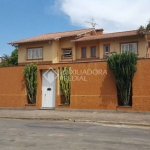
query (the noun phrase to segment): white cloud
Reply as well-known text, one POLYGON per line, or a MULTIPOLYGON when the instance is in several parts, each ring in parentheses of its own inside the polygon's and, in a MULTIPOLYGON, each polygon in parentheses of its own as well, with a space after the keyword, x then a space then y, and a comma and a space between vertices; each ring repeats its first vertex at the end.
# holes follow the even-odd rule
POLYGON ((150 18, 150 0, 57 0, 56 2, 56 6, 58 10, 60 10, 64 13, 70 17, 70 20, 73 25, 77 25, 83 27, 91 27, 91 25, 83 21, 91 21, 92 18, 94 18, 95 22, 100 26, 96 26, 96 28, 103 28, 105 32, 128 30, 136 29, 141 25, 145 25, 150 18))

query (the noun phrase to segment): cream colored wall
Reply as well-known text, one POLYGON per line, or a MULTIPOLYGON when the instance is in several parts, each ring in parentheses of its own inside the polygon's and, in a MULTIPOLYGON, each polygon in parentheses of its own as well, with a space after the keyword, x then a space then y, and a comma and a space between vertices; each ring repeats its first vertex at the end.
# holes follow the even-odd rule
POLYGON ((143 38, 134 37, 136 38, 132 37, 125 37, 123 38, 108 39, 104 39, 99 41, 100 47, 100 58, 103 58, 104 52, 103 48, 104 44, 110 44, 110 52, 115 51, 118 53, 120 53, 121 52, 120 45, 122 43, 134 42, 138 42, 138 57, 145 57, 146 53, 146 46, 147 44, 144 38, 142 39, 143 38))
POLYGON ((52 40, 52 62, 55 63, 59 62, 59 41, 58 40, 54 40, 53 42, 52 40))
MULTIPOLYGON (((62 38, 58 40, 55 40, 50 43, 48 42, 50 41, 39 42, 29 43, 19 44, 19 48, 18 55, 19 55, 18 60, 19 63, 30 62, 48 61, 52 61, 54 63, 59 63, 57 62, 61 61, 61 57, 62 49, 65 48, 72 48, 72 52, 73 60, 80 59, 81 59, 81 47, 86 47, 87 49, 86 54, 87 52, 87 58, 91 58, 91 46, 96 46, 96 57, 101 58, 103 58, 103 48, 104 44, 110 44, 110 52, 115 51, 118 53, 120 53, 120 45, 121 43, 132 42, 138 42, 138 51, 139 57, 145 57, 146 55, 146 51, 147 43, 144 38, 132 37, 128 37, 111 39, 95 40, 79 42, 71 42, 71 40, 74 40, 74 37, 68 37, 66 38, 62 38), (27 60, 27 48, 31 48, 32 47, 43 47, 43 59, 41 60, 27 60)), ((65 62, 67 60, 66 58, 65 62)))
POLYGON ((77 42, 76 45, 76 57, 77 59, 81 59, 81 49, 82 47, 86 47, 86 55, 87 57, 85 58, 91 58, 91 46, 96 46, 96 57, 99 57, 99 44, 98 40, 92 40, 90 41, 77 42))
POLYGON ((121 38, 116 38, 108 39, 98 40, 100 41, 96 40, 86 41, 80 42, 76 42, 76 57, 77 59, 81 59, 81 49, 82 47, 86 47, 87 49, 87 58, 90 58, 91 53, 90 48, 92 46, 96 46, 96 56, 100 58, 103 58, 104 52, 103 48, 105 44, 109 44, 110 46, 110 52, 115 51, 119 54, 121 52, 120 48, 120 44, 123 43, 134 42, 138 42, 138 57, 145 57, 146 55, 146 51, 147 43, 145 39, 144 38, 136 37, 123 37, 121 38))
POLYGON ((76 43, 70 41, 73 40, 74 40, 75 37, 67 37, 65 38, 61 38, 59 41, 59 60, 61 60, 62 49, 68 48, 72 48, 72 52, 73 60, 77 59, 76 58, 76 56, 75 49, 76 51, 75 44, 76 43))
POLYGON ((29 43, 19 44, 19 45, 18 49, 19 47, 18 55, 19 55, 18 59, 18 63, 31 62, 35 62, 39 61, 37 62, 44 61, 52 61, 54 63, 58 63, 61 59, 62 48, 72 48, 73 61, 74 60, 76 59, 75 44, 75 43, 70 41, 74 39, 74 37, 68 37, 66 38, 62 38, 58 40, 53 40, 50 44, 49 41, 29 43), (31 48, 32 47, 43 47, 43 59, 41 60, 29 60, 25 59, 27 58, 27 48, 31 48))
POLYGON ((147 42, 145 40, 141 40, 140 42, 139 40, 138 47, 138 51, 139 57, 146 57, 147 49, 147 42))
POLYGON ((18 63, 31 62, 48 61, 52 61, 52 44, 49 43, 49 41, 45 41, 43 42, 39 42, 29 43, 19 44, 18 51, 18 63), (27 60, 27 48, 33 48, 36 47, 43 47, 43 59, 41 60, 27 60))

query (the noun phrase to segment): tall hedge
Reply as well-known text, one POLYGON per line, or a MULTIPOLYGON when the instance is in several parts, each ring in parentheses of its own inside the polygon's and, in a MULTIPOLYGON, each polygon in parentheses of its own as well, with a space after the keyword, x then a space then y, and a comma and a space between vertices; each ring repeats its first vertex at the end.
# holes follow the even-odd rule
POLYGON ((110 69, 113 73, 115 78, 117 88, 117 92, 119 100, 122 101, 123 105, 129 105, 130 98, 132 85, 132 81, 135 71, 136 73, 137 56, 135 53, 129 52, 128 53, 127 51, 120 54, 115 54, 111 55, 108 59, 108 65, 110 69))
POLYGON ((37 87, 37 66, 33 64, 29 64, 25 66, 24 69, 23 73, 25 78, 26 88, 27 93, 28 97, 29 103, 34 104, 36 103, 36 99, 37 87))
POLYGON ((70 104, 70 93, 71 89, 70 76, 70 67, 63 67, 61 68, 60 69, 59 79, 60 83, 60 89, 65 98, 65 102, 66 104, 70 104))

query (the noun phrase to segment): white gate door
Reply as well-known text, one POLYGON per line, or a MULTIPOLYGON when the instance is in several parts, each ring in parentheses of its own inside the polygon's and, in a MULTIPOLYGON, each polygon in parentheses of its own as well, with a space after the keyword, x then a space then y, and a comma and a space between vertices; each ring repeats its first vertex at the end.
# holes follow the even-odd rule
POLYGON ((49 109, 55 108, 55 74, 53 70, 44 70, 42 73, 42 108, 51 108, 49 109))

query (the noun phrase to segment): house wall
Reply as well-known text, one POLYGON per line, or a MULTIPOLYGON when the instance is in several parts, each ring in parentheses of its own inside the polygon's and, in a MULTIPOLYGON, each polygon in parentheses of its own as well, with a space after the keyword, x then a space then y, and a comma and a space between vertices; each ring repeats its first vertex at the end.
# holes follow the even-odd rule
POLYGON ((27 43, 19 44, 18 51, 18 63, 31 62, 37 62, 37 60, 28 60, 27 57, 27 48, 42 47, 43 47, 43 58, 42 60, 38 60, 38 62, 48 61, 52 61, 52 45, 53 44, 49 43, 49 41, 46 41, 42 42, 37 42, 27 43))
POLYGON ((53 41, 52 42, 52 62, 55 63, 59 62, 59 41, 57 40, 53 41))
POLYGON ((73 58, 74 61, 76 59, 75 50, 75 43, 70 41, 74 39, 74 37, 66 37, 68 38, 63 38, 56 40, 51 41, 51 43, 49 43, 49 41, 29 43, 19 44, 18 59, 18 63, 22 63, 37 62, 37 60, 28 60, 27 57, 27 48, 36 47, 43 47, 43 58, 42 60, 38 60, 38 62, 51 61, 54 63, 58 63, 61 59, 61 54, 62 48, 72 48, 73 58))
POLYGON ((146 55, 147 43, 144 38, 130 37, 121 37, 123 38, 108 39, 106 39, 100 40, 100 58, 103 58, 104 52, 104 44, 110 44, 110 52, 117 51, 115 52, 120 53, 121 51, 121 45, 119 44, 123 43, 136 42, 138 42, 138 57, 145 57, 146 55))
POLYGON ((108 68, 107 67, 107 63, 105 62, 101 62, 99 63, 89 63, 77 64, 72 66, 72 71, 73 69, 75 73, 72 74, 71 91, 71 100, 70 107, 78 109, 78 108, 83 109, 97 109, 114 110, 116 109, 117 101, 116 91, 115 82, 112 74, 108 68))
MULTIPOLYGON (((23 108, 30 108, 30 106, 25 106, 26 103, 27 105, 27 97, 26 92, 24 79, 23 74, 23 67, 2 67, 4 68, 0 68, 0 107, 6 107, 23 108)), ((36 106, 38 109, 38 102, 36 106)))
POLYGON ((81 59, 81 49, 82 47, 86 47, 86 53, 87 57, 85 58, 91 58, 91 47, 94 46, 96 47, 96 57, 99 57, 100 55, 99 48, 99 44, 98 40, 90 40, 92 41, 88 41, 78 42, 76 44, 76 57, 77 59, 81 59))
MULTIPOLYGON (((51 68, 53 68, 57 73, 58 71, 58 67, 62 67, 67 66, 71 67, 73 73, 71 79, 71 102, 69 107, 65 106, 58 106, 61 102, 61 93, 58 87, 59 85, 59 80, 57 77, 56 82, 56 108, 61 108, 82 109, 98 109, 115 110, 117 105, 117 98, 115 84, 113 76, 110 70, 107 70, 107 63, 105 62, 102 62, 98 63, 91 63, 63 64, 52 65, 51 68), (87 73, 83 75, 79 74, 83 72, 86 71, 87 73), (89 73, 92 71, 94 73, 89 73)), ((43 72, 41 71, 43 70, 49 69, 50 65, 46 65, 42 66, 39 66, 38 69, 40 70, 39 72, 43 72)), ((41 77, 42 79, 41 73, 40 73, 39 82, 38 81, 39 87, 38 91, 41 91, 40 87, 42 87, 41 77)), ((38 99, 42 100, 42 95, 39 95, 38 99)))
POLYGON ((56 72, 58 72, 58 67, 70 66, 72 70, 71 79, 71 97, 70 106, 63 106, 59 105, 61 101, 61 93, 59 90, 59 81, 57 77, 56 82, 56 108, 84 109, 88 109, 111 110, 119 110, 142 111, 150 111, 150 85, 149 81, 150 71, 146 68, 148 68, 150 63, 150 59, 142 59, 138 60, 137 67, 137 71, 135 74, 133 81, 133 92, 132 107, 118 107, 117 98, 117 94, 114 77, 112 73, 109 69, 106 62, 99 62, 68 64, 43 65, 38 65, 38 77, 37 102, 35 106, 26 105, 27 103, 27 96, 26 92, 24 79, 23 75, 23 71, 24 67, 20 66, 16 67, 8 67, 0 68, 0 107, 26 108, 41 108, 42 100, 42 93, 41 95, 42 87, 42 78, 41 71, 51 68, 55 69, 56 72))
MULTIPOLYGON (((72 57, 73 55, 72 60, 74 60, 76 59, 76 54, 75 49, 76 51, 75 43, 70 41, 73 40, 74 40, 75 37, 64 37, 66 38, 61 38, 59 41, 59 60, 65 60, 61 58, 62 50, 63 49, 67 48, 71 48, 72 50, 72 57)), ((65 61, 67 60, 66 58, 65 61)))
POLYGON ((134 76, 133 83, 133 106, 132 110, 138 111, 139 110, 150 111, 150 81, 149 83, 150 72, 148 68, 149 68, 150 60, 150 59, 142 59, 138 61, 137 66, 137 71, 134 76))
POLYGON ((91 54, 90 47, 92 46, 96 46, 96 57, 100 58, 102 59, 104 55, 104 45, 109 44, 110 46, 110 52, 116 51, 119 54, 121 51, 121 43, 138 42, 138 57, 144 57, 146 56, 147 44, 147 43, 144 38, 136 37, 122 37, 120 38, 104 39, 98 40, 84 41, 80 42, 76 42, 76 53, 77 59, 81 59, 81 49, 82 47, 86 47, 87 48, 86 53, 87 51, 87 58, 91 58, 91 54))
MULTIPOLYGON (((57 73, 58 71, 58 67, 68 66, 71 67, 72 71, 71 82, 71 99, 70 104, 69 106, 65 106, 59 105, 61 102, 61 93, 59 90, 58 85, 59 87, 59 81, 57 77, 56 82, 56 108, 85 109, 90 109, 109 110, 113 110, 134 111, 150 111, 150 85, 148 81, 149 79, 150 73, 147 68, 148 68, 150 61, 150 59, 139 59, 137 65, 137 71, 134 76, 133 83, 133 88, 132 107, 117 107, 118 105, 117 94, 114 77, 112 73, 109 69, 106 62, 85 63, 67 64, 62 64, 52 65, 51 67, 56 70, 57 73), (93 73, 91 75, 90 72, 92 69, 93 73)), ((39 66, 39 70, 48 69, 50 65, 45 65, 43 66, 39 66)), ((39 82, 39 88, 38 91, 40 91, 41 83, 42 82, 39 82)), ((41 80, 41 76, 40 75, 39 80, 41 80)), ((39 98, 41 101, 41 98, 39 94, 39 98)))
POLYGON ((138 42, 138 56, 140 57, 144 57, 146 56, 147 44, 146 40, 144 38, 136 37, 125 37, 108 39, 96 40, 87 41, 79 42, 71 42, 72 39, 73 41, 75 37, 67 37, 65 38, 61 38, 58 40, 54 40, 49 43, 49 41, 38 42, 30 43, 19 44, 19 49, 18 53, 19 57, 18 58, 18 62, 19 64, 24 63, 33 62, 37 62, 37 60, 28 60, 27 57, 27 48, 36 47, 43 47, 43 59, 38 60, 38 62, 47 62, 52 61, 53 63, 57 63, 60 61, 65 61, 69 59, 65 59, 65 60, 61 58, 62 50, 64 48, 72 48, 72 56, 73 56, 71 60, 81 59, 81 49, 82 47, 86 47, 87 48, 86 52, 87 54, 87 58, 91 58, 91 46, 96 46, 96 57, 99 58, 103 58, 104 54, 104 49, 103 51, 104 44, 110 44, 110 52, 115 51, 119 54, 121 50, 120 45, 121 43, 132 42, 138 42))

